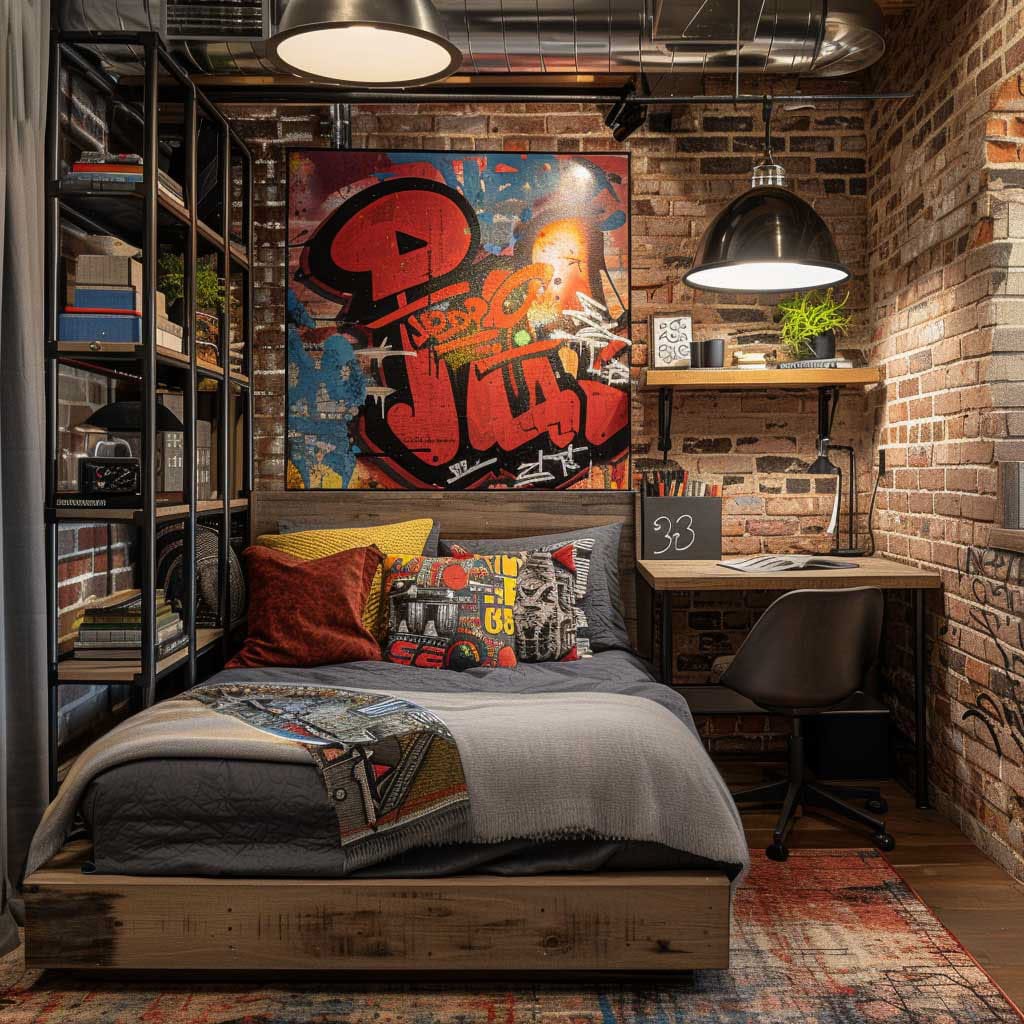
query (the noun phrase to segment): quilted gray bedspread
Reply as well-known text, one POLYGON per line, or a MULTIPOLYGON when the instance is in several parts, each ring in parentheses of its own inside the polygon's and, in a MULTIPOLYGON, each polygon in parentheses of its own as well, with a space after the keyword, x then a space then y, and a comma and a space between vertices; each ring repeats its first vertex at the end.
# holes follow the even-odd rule
MULTIPOLYGON (((466 859, 468 850, 498 848, 513 854, 525 844, 546 844, 550 850, 585 838, 584 861, 607 860, 616 850, 608 844, 632 843, 633 852, 663 849, 722 866, 738 876, 749 862, 742 826, 726 786, 703 749, 683 698, 654 681, 641 661, 623 652, 609 652, 585 661, 452 673, 367 662, 313 669, 237 670, 221 673, 209 683, 255 681, 363 689, 405 697, 430 709, 448 725, 460 749, 470 793, 471 815, 467 833, 449 836, 448 856, 466 859)), ((43 821, 30 854, 29 871, 44 862, 60 846, 80 805, 94 822, 115 830, 151 817, 169 847, 190 831, 203 831, 197 822, 169 820, 165 809, 124 793, 124 779, 173 780, 177 774, 185 791, 199 778, 217 780, 214 791, 202 793, 189 806, 214 810, 217 802, 260 806, 259 780, 293 778, 295 815, 316 804, 319 779, 303 747, 270 736, 190 702, 172 702, 151 708, 109 733, 79 759, 43 821), (111 808, 111 792, 120 800, 120 811, 111 808), (116 777, 123 783, 112 789, 107 783, 116 777)), ((345 874, 369 867, 366 863, 334 861, 333 874, 345 874)), ((260 845, 258 818, 249 815, 250 843, 260 845)), ((430 851, 409 851, 424 864, 430 863, 430 851)))

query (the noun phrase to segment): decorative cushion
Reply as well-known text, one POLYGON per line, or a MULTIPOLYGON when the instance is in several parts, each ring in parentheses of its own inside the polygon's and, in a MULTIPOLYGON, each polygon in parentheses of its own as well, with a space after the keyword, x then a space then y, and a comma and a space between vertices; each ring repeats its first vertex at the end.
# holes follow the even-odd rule
POLYGON ((520 559, 503 555, 465 558, 429 558, 421 556, 395 555, 386 558, 384 566, 384 592, 388 607, 389 629, 384 651, 385 659, 394 663, 460 671, 477 667, 514 667, 516 663, 514 606, 520 559))
MULTIPOLYGON (((384 553, 401 552, 422 553, 433 527, 433 519, 420 519, 369 527, 308 530, 291 533, 261 535, 255 544, 291 554, 305 560, 320 558, 356 548, 374 545, 384 553)), ((381 577, 379 573, 372 584, 365 608, 363 620, 368 629, 379 639, 383 638, 386 625, 386 618, 381 602, 381 577)))
MULTIPOLYGON (((328 527, 322 522, 287 519, 277 521, 278 533, 283 534, 326 529, 342 529, 357 528, 348 523, 342 522, 333 523, 328 527)), ((441 523, 435 520, 423 548, 422 554, 429 557, 437 557, 439 553, 439 543, 441 523)), ((380 524, 384 526, 400 526, 405 524, 380 524)), ((416 550, 414 545, 401 550, 416 550)))
POLYGON ((380 645, 362 620, 370 589, 384 556, 375 546, 356 548, 320 559, 304 560, 295 555, 256 545, 244 551, 249 580, 250 601, 247 638, 242 648, 225 667, 310 666, 365 660, 380 660, 380 645))
POLYGON ((629 650, 631 646, 623 617, 619 577, 619 551, 622 523, 613 523, 564 533, 509 539, 466 540, 440 540, 441 555, 450 553, 452 545, 457 544, 478 554, 488 554, 506 551, 520 551, 553 550, 570 542, 589 542, 589 557, 584 563, 585 547, 576 548, 579 558, 578 581, 585 589, 581 605, 588 621, 590 643, 594 651, 617 649, 629 650))
MULTIPOLYGON (((590 656, 585 613, 576 601, 577 561, 574 543, 549 552, 520 553, 522 564, 518 575, 514 611, 517 655, 520 662, 570 661, 590 656)), ((470 558, 475 556, 458 545, 452 545, 452 557, 470 558)))

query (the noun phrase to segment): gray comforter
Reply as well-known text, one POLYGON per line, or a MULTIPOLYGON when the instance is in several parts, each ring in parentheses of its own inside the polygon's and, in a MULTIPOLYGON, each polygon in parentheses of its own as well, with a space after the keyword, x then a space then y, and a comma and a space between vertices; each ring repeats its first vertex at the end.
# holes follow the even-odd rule
MULTIPOLYGON (((701 862, 720 865, 736 877, 746 865, 748 855, 739 818, 723 781, 704 752, 682 697, 653 680, 641 661, 621 651, 578 662, 452 673, 367 662, 313 669, 237 670, 221 673, 210 683, 256 681, 364 689, 407 697, 437 713, 451 729, 462 755, 471 801, 471 820, 466 834, 449 836, 449 847, 407 851, 376 869, 442 874, 452 862, 469 870, 500 853, 504 870, 512 871, 524 853, 563 861, 583 871, 625 860, 632 866, 661 851, 659 867, 701 862)), ((93 824, 98 848, 117 848, 110 838, 144 838, 173 862, 164 873, 181 873, 182 858, 173 855, 177 843, 194 844, 205 816, 230 806, 232 822, 247 821, 242 840, 256 850, 269 838, 267 873, 289 874, 287 844, 280 843, 272 816, 278 808, 296 840, 292 861, 301 863, 307 854, 331 860, 317 869, 340 875, 375 869, 372 864, 346 859, 334 835, 319 776, 302 746, 276 739, 188 701, 159 704, 112 731, 79 759, 43 821, 32 848, 29 871, 43 862, 60 846, 80 807, 93 824), (176 777, 185 800, 162 801, 176 777), (142 788, 129 793, 125 781, 142 788)))

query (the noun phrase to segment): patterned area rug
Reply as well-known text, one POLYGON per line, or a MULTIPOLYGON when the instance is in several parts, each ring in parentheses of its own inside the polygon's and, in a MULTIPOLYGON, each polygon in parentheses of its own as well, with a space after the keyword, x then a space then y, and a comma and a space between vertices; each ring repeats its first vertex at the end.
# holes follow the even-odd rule
POLYGON ((865 851, 796 851, 786 864, 771 863, 758 853, 749 881, 736 895, 731 971, 700 971, 674 979, 558 985, 489 982, 423 986, 342 985, 321 981, 302 984, 105 982, 66 974, 26 972, 17 952, 0 961, 0 1019, 7 1024, 313 1024, 628 1024, 912 1024, 1019 1024, 1024 1019, 879 854, 865 851))

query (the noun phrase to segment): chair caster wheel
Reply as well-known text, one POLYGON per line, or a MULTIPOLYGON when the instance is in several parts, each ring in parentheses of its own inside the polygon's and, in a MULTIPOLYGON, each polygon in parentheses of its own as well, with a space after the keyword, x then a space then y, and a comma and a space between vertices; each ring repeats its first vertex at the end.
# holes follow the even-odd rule
POLYGON ((895 840, 891 834, 883 831, 873 835, 872 839, 878 849, 884 852, 892 851, 896 845, 895 840))
POLYGON ((865 802, 865 806, 868 811, 879 814, 887 814, 889 807, 887 801, 883 798, 876 799, 872 798, 865 802))
POLYGON ((766 848, 765 852, 767 857, 773 861, 782 862, 787 860, 789 855, 789 850, 780 842, 774 842, 766 848))

